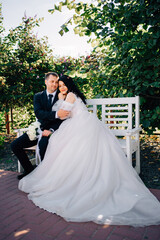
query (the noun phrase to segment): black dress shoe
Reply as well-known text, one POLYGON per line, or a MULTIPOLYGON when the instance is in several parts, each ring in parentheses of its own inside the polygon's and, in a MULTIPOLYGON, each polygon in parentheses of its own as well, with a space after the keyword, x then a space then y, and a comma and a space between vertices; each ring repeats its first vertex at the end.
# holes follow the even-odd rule
POLYGON ((37 166, 38 165, 33 165, 33 170, 32 170, 29 172, 25 172, 22 174, 17 176, 17 179, 20 180, 27 175, 33 171, 37 166))
POLYGON ((26 176, 34 170, 37 166, 38 165, 33 165, 33 169, 29 172, 25 172, 20 175, 17 176, 17 179, 20 180, 24 177, 26 176))
POLYGON ((20 180, 24 177, 30 173, 23 172, 25 173, 22 174, 17 176, 17 179, 20 180))

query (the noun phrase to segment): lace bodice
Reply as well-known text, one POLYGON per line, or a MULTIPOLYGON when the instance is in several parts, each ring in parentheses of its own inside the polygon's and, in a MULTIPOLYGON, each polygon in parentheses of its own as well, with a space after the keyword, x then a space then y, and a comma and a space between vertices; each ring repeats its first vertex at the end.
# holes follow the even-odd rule
POLYGON ((58 111, 59 109, 63 109, 69 111, 71 111, 70 117, 73 117, 80 114, 82 113, 80 112, 87 111, 87 108, 81 99, 75 96, 76 99, 74 103, 73 104, 65 101, 63 100, 59 100, 53 105, 52 110, 54 111, 58 111))

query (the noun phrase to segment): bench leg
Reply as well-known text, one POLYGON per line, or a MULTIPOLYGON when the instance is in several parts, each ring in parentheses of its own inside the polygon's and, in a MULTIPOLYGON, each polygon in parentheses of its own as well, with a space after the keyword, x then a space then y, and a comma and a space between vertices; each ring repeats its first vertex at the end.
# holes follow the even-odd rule
POLYGON ((127 158, 128 160, 131 164, 132 166, 132 158, 131 145, 131 138, 132 137, 128 136, 126 138, 126 144, 127 158))
POLYGON ((136 158, 136 164, 135 168, 137 173, 140 174, 140 146, 139 133, 137 133, 135 137, 136 141, 137 141, 137 145, 136 158))
POLYGON ((41 162, 40 158, 38 157, 40 156, 36 156, 36 165, 38 166, 41 162))
POLYGON ((19 161, 18 162, 18 172, 21 173, 23 172, 23 168, 19 161))
MULTIPOLYGON (((30 159, 31 163, 32 161, 33 160, 35 161, 31 164, 36 164, 38 166, 39 165, 41 161, 38 155, 36 155, 36 150, 35 153, 35 158, 33 159, 30 159)), ((24 169, 23 168, 19 161, 18 162, 18 172, 21 173, 22 173, 24 169)))
MULTIPOLYGON (((138 138, 138 148, 136 152, 136 167, 135 168, 138 174, 140 174, 140 143, 138 138)), ((138 137, 139 139, 139 136, 138 137)))

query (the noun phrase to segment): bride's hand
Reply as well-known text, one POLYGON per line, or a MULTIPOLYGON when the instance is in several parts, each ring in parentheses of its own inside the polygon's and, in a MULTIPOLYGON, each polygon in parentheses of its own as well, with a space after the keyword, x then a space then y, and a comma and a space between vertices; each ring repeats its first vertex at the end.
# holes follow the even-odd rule
POLYGON ((61 93, 58 94, 58 99, 60 100, 64 100, 65 99, 65 95, 64 95, 61 93))

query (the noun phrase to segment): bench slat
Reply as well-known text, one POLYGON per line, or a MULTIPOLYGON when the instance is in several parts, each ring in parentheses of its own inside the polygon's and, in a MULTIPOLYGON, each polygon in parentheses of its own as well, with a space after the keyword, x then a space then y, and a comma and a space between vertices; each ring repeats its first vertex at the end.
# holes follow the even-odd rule
POLYGON ((128 127, 128 124, 117 124, 119 123, 115 124, 111 123, 111 124, 106 123, 107 126, 111 126, 122 127, 126 127, 124 126, 128 127))
POLYGON ((140 97, 137 96, 135 97, 130 97, 114 98, 109 98, 93 99, 88 99, 87 102, 88 105, 97 104, 95 105, 100 105, 105 104, 103 105, 111 104, 109 105, 114 104, 126 104, 130 103, 134 104, 136 103, 138 98, 140 97))
POLYGON ((105 107, 105 110, 128 110, 128 107, 105 107))
POLYGON ((124 115, 128 116, 128 112, 107 112, 109 113, 105 113, 105 115, 110 116, 115 116, 117 115, 122 116, 126 116, 124 115))
POLYGON ((128 118, 105 118, 106 121, 122 121, 120 122, 124 121, 128 121, 130 119, 128 118))

